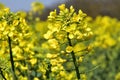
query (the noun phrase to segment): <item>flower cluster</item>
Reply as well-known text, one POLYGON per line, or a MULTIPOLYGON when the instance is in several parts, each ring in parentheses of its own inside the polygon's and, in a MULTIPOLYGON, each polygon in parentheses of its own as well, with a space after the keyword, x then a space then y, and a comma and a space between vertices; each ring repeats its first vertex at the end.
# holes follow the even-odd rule
MULTIPOLYGON (((76 66, 79 67, 78 65, 79 61, 81 63, 83 60, 84 56, 79 54, 84 54, 84 52, 84 51, 88 51, 89 53, 90 47, 90 46, 88 47, 83 43, 81 43, 89 39, 90 39, 93 34, 90 27, 87 23, 86 18, 87 15, 80 10, 76 13, 72 5, 69 9, 65 7, 65 4, 63 4, 59 6, 59 11, 58 15, 56 10, 52 11, 48 17, 48 30, 46 34, 45 33, 44 38, 48 40, 48 42, 46 44, 50 47, 47 47, 51 50, 49 54, 46 55, 49 57, 50 57, 50 61, 52 65, 51 68, 60 73, 58 66, 60 64, 62 66, 63 66, 61 70, 66 70, 68 68, 66 64, 67 62, 69 65, 69 61, 71 62, 73 60, 74 65, 75 66, 71 65, 71 68, 76 66), (64 62, 60 63, 58 62, 62 60, 66 62, 64 62), (83 44, 83 47, 79 45, 83 44), (55 54, 57 57, 54 58, 55 54), (55 64, 55 65, 52 64, 56 63, 55 64), (83 53, 79 53, 82 52, 83 52, 83 53), (89 51, 88 49, 89 47, 89 51), (60 56, 57 56, 58 55, 60 56), (64 68, 66 69, 63 69, 64 68)), ((78 72, 78 77, 79 79, 80 75, 78 72)), ((77 72, 77 69, 76 70, 77 72)))

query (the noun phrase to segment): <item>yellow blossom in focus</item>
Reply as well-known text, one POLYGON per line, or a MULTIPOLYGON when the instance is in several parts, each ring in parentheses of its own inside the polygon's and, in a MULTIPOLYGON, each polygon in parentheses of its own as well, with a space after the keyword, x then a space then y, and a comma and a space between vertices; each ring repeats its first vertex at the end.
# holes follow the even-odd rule
POLYGON ((70 12, 74 12, 75 11, 73 7, 74 6, 70 6, 70 12))
POLYGON ((48 42, 51 47, 55 49, 56 48, 58 48, 59 44, 58 46, 58 41, 55 39, 49 39, 48 42))
POLYGON ((74 38, 74 35, 73 34, 69 34, 69 38, 72 39, 74 38))
POLYGON ((65 4, 60 4, 62 5, 58 6, 61 11, 65 10, 65 4))
POLYGON ((55 10, 51 12, 50 11, 50 16, 56 16, 56 10, 55 10))
POLYGON ((73 47, 71 46, 67 46, 66 48, 66 52, 70 53, 71 52, 73 51, 73 47))
POLYGON ((11 31, 8 35, 10 36, 8 37, 11 37, 15 34, 12 32, 11 31))
POLYGON ((71 24, 70 26, 66 28, 66 32, 71 32, 75 30, 76 30, 77 24, 71 24))
POLYGON ((81 43, 79 43, 75 45, 74 48, 74 52, 78 52, 86 49, 86 48, 85 44, 81 43))

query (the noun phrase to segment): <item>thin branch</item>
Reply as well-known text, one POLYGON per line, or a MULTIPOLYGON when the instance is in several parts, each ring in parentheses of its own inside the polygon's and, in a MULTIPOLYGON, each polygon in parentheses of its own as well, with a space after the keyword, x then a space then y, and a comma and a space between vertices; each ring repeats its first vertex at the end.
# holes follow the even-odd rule
POLYGON ((17 80, 17 78, 15 74, 15 69, 14 64, 13 55, 12 54, 14 53, 12 53, 11 40, 9 36, 8 37, 9 49, 10 55, 10 59, 12 71, 13 77, 14 80, 17 80))
POLYGON ((99 65, 96 66, 85 72, 81 72, 80 74, 85 74, 95 70, 101 66, 99 65))
POLYGON ((52 65, 49 63, 48 62, 48 66, 46 72, 46 76, 48 80, 50 78, 51 68, 52 65))
POLYGON ((8 37, 9 48, 10 54, 10 58, 12 69, 13 72, 15 72, 14 65, 13 57, 12 53, 11 40, 9 36, 8 37))
MULTIPOLYGON (((75 68, 76 73, 77 75, 77 79, 80 80, 81 79, 80 76, 79 67, 78 67, 75 55, 75 54, 72 50, 71 54, 75 68)), ((71 45, 72 47, 72 44, 70 38, 68 37, 69 33, 67 35, 68 42, 70 47, 71 45)))
POLYGON ((0 73, 4 80, 7 80, 4 75, 2 70, 1 69, 0 67, 0 73))

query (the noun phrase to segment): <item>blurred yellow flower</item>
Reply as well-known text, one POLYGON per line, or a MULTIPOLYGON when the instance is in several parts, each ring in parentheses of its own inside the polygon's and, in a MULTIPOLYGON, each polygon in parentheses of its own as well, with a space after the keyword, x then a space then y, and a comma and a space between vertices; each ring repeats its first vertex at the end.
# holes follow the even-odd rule
POLYGON ((115 77, 115 80, 120 80, 120 72, 118 72, 115 77))
POLYGON ((35 77, 34 80, 39 80, 39 78, 35 77))
POLYGON ((37 63, 37 58, 34 58, 30 60, 30 63, 33 65, 37 63))
POLYGON ((59 47, 58 42, 56 39, 49 39, 48 42, 52 49, 53 47, 54 49, 59 47))
POLYGON ((84 57, 79 57, 78 62, 82 63, 80 62, 82 62, 84 57))

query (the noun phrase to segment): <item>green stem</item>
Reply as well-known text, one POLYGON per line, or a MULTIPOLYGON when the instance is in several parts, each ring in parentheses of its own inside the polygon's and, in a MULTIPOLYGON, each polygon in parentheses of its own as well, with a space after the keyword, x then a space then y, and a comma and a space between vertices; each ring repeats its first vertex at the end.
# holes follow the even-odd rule
MULTIPOLYGON (((75 55, 75 54, 72 50, 71 54, 73 61, 76 73, 77 77, 78 80, 80 80, 80 76, 79 67, 78 67, 75 55)), ((70 47, 71 45, 72 47, 72 44, 70 38, 68 37, 69 35, 69 33, 67 33, 67 39, 70 47)))
POLYGON ((32 79, 31 74, 31 68, 30 70, 31 67, 29 62, 27 62, 27 68, 28 66, 27 75, 28 73, 27 77, 28 75, 28 80, 32 80, 31 77, 32 79))
POLYGON ((2 70, 1 69, 0 67, 0 73, 4 80, 7 80, 4 75, 2 70))
POLYGON ((11 66, 12 70, 13 80, 17 80, 17 78, 15 72, 14 62, 12 53, 11 40, 9 36, 8 37, 9 49, 10 54, 10 58, 11 66))
POLYGON ((48 62, 48 66, 46 72, 46 76, 48 80, 50 78, 51 68, 52 65, 49 63, 48 62))

